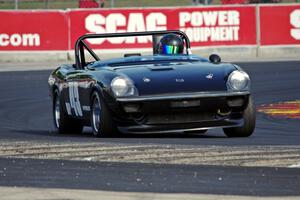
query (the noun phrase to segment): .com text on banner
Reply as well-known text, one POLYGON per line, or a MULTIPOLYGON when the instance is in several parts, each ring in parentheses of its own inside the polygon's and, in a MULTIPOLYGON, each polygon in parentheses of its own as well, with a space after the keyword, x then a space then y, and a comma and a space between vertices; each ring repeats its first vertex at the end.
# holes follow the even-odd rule
POLYGON ((68 50, 68 44, 69 40, 68 33, 68 17, 66 13, 61 11, 0 11, 1 22, 0 23, 0 51, 17 50, 25 51, 32 50, 68 50))

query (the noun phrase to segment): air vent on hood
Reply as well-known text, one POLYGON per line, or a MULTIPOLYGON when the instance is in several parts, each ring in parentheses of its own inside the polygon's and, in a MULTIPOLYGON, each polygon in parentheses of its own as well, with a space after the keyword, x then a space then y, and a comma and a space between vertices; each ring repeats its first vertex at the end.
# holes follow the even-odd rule
POLYGON ((174 68, 169 66, 156 66, 154 67, 147 67, 152 71, 163 71, 174 70, 174 68))

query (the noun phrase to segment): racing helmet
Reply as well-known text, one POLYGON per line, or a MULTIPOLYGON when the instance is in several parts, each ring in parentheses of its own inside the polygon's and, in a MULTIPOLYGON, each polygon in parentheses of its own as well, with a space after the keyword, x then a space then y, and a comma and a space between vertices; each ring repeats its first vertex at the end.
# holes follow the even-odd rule
POLYGON ((167 34, 162 37, 158 45, 158 52, 159 54, 170 55, 182 54, 184 49, 184 44, 183 40, 179 35, 170 33, 172 34, 167 34))

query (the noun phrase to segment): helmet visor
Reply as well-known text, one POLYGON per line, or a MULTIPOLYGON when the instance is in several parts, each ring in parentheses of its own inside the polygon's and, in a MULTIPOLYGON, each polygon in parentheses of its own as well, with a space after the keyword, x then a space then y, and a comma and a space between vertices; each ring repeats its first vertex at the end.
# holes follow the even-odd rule
POLYGON ((177 46, 171 45, 163 45, 162 52, 164 54, 178 54, 179 52, 179 48, 177 46))

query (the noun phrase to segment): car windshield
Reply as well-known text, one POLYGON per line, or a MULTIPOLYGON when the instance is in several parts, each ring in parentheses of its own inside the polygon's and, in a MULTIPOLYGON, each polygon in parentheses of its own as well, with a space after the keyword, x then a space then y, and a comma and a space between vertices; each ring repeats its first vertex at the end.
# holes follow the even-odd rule
POLYGON ((152 61, 148 61, 146 62, 137 62, 129 63, 131 62, 121 63, 112 63, 107 66, 114 67, 120 67, 129 66, 134 67, 143 65, 144 66, 150 67, 163 66, 181 65, 191 64, 192 63, 197 61, 183 61, 179 62, 175 61, 176 62, 168 61, 152 61))
POLYGON ((174 57, 154 56, 133 56, 135 57, 123 58, 113 59, 101 61, 99 61, 92 63, 89 67, 97 68, 102 67, 135 67, 143 65, 144 66, 153 67, 160 66, 181 65, 185 65, 197 62, 205 62, 209 61, 207 59, 196 56, 186 56, 174 57))

